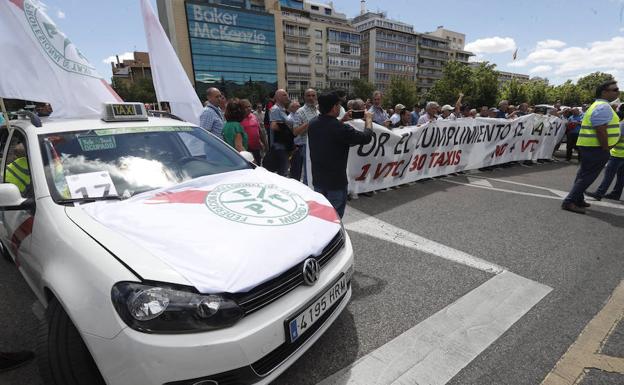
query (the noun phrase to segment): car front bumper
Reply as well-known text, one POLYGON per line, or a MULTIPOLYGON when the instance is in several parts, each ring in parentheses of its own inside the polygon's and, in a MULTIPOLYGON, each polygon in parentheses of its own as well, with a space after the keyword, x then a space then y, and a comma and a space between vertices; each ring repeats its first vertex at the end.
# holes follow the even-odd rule
POLYGON ((141 333, 126 326, 115 338, 107 339, 83 333, 83 337, 108 385, 187 384, 268 384, 300 357, 331 325, 347 305, 352 293, 350 280, 353 270, 353 251, 348 235, 345 245, 322 270, 319 280, 314 286, 300 286, 276 301, 246 317, 230 328, 201 333, 168 335, 141 333), (285 321, 304 309, 309 302, 326 291, 344 273, 348 278, 348 288, 342 299, 336 302, 314 326, 294 343, 287 341, 285 321))

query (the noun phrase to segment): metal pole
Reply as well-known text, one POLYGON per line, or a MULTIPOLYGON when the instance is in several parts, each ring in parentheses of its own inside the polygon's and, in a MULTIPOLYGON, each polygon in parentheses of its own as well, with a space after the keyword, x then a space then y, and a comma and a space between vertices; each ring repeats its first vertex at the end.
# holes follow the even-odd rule
POLYGON ((4 116, 7 127, 9 126, 9 118, 5 105, 4 100, 1 96, 0 98, 0 105, 1 111, 4 116))

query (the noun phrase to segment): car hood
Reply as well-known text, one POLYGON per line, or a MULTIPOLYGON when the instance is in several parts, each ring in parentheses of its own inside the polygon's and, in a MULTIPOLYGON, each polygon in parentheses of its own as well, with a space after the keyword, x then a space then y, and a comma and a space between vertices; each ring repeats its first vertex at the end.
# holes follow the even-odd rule
POLYGON ((295 180, 284 178, 260 168, 200 177, 172 187, 151 191, 123 201, 103 201, 66 209, 67 215, 143 279, 194 285, 200 293, 245 292, 260 284, 277 276, 312 255, 319 255, 323 249, 340 230, 340 221, 334 209, 324 197, 295 180))

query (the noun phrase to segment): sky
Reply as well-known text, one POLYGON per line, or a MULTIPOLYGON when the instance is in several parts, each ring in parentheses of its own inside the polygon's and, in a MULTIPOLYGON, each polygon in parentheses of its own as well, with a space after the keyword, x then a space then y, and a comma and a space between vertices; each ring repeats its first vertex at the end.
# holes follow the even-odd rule
MULTIPOLYGON (((441 3, 417 0, 366 0, 366 8, 371 11, 385 11, 390 18, 412 24, 417 32, 434 31, 439 24, 448 29, 466 34, 466 49, 475 53, 473 60, 486 60, 497 65, 496 69, 548 78, 552 84, 560 84, 569 79, 575 82, 580 77, 596 71, 610 72, 618 79, 624 79, 624 0, 446 0, 441 3), (511 59, 516 48, 518 52, 516 60, 511 59)), ((140 10, 139 0, 44 0, 48 13, 57 23, 59 27, 77 46, 106 79, 111 77, 110 60, 117 54, 123 57, 134 50, 147 51, 140 10)), ((333 0, 337 11, 353 17, 360 13, 360 0, 333 0)), ((150 0, 156 12, 156 1, 150 0)), ((326 1, 313 0, 322 3, 326 1)))

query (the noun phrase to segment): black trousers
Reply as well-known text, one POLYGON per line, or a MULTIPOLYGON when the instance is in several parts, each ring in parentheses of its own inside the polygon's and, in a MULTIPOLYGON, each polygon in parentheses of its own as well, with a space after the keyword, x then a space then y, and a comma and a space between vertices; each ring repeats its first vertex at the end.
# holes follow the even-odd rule
POLYGON ((573 186, 569 194, 564 200, 565 203, 573 203, 577 204, 584 201, 584 193, 589 186, 597 179, 610 157, 609 151, 606 151, 599 147, 583 147, 579 147, 582 158, 580 164, 573 186))

